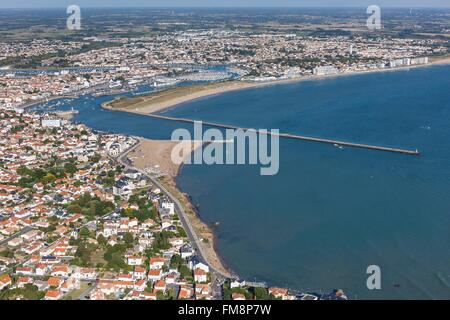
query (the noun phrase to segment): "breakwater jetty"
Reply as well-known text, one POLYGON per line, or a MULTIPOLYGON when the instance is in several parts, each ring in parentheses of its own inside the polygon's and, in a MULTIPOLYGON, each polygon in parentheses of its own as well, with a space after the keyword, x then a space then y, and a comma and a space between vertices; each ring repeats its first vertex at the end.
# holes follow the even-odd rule
MULTIPOLYGON (((275 135, 283 138, 299 140, 329 144, 334 145, 338 147, 348 147, 357 148, 403 154, 408 155, 418 156, 421 154, 417 149, 413 150, 380 146, 367 144, 363 144, 343 141, 330 139, 319 138, 300 135, 291 134, 287 133, 274 133, 261 130, 246 128, 230 125, 202 121, 202 124, 208 126, 229 129, 248 131, 253 131, 259 134, 264 134, 275 135)), ((146 114, 142 113, 140 114, 159 119, 181 122, 190 123, 194 124, 194 123, 199 121, 186 118, 173 117, 155 114, 146 114)))

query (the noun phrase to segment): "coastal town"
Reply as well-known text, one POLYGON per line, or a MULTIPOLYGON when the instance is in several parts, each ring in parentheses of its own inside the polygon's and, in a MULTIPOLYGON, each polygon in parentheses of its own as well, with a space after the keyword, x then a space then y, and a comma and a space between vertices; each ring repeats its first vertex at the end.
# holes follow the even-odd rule
POLYGON ((18 107, 30 102, 43 101, 57 97, 71 96, 82 93, 123 92, 144 84, 160 88, 187 81, 204 82, 234 80, 245 82, 261 82, 340 74, 424 65, 438 61, 449 53, 448 43, 440 39, 408 39, 387 37, 339 36, 313 37, 281 32, 255 34, 239 31, 213 31, 175 32, 151 37, 114 39, 95 37, 84 38, 78 42, 62 42, 58 40, 34 40, 28 43, 0 43, 0 96, 0 103, 9 107, 18 107), (13 61, 18 58, 36 68, 34 72, 27 72, 20 69, 28 66, 13 61), (215 70, 220 65, 222 70, 215 70))
MULTIPOLYGON (((412 68, 450 63, 449 24, 445 24, 431 35, 419 28, 415 37, 404 31, 371 33, 354 23, 342 25, 322 22, 312 29, 303 29, 296 23, 265 22, 261 28, 246 23, 236 27, 227 21, 222 28, 200 26, 190 27, 191 15, 169 13, 169 20, 154 21, 153 29, 146 26, 143 33, 136 27, 126 31, 127 17, 116 28, 108 26, 104 32, 94 32, 89 28, 79 37, 76 32, 57 33, 34 38, 9 40, 7 32, 0 43, 0 300, 348 300, 352 294, 330 284, 326 289, 290 288, 288 282, 267 282, 243 278, 223 262, 215 244, 214 226, 204 223, 187 194, 182 193, 174 181, 181 167, 172 163, 169 156, 174 141, 151 140, 138 136, 99 131, 77 121, 78 105, 60 109, 65 100, 77 102, 79 97, 106 98, 95 107, 106 113, 128 112, 164 120, 165 116, 156 113, 189 101, 230 91, 329 77, 412 68)), ((323 138, 340 150, 348 146, 368 146, 323 138)), ((204 141, 187 141, 194 150, 204 141)), ((397 149, 404 153, 420 154, 418 150, 410 151, 397 149)), ((196 120, 171 118, 189 123, 196 120)))
POLYGON ((48 114, 30 113, 19 109, 13 110, 2 107, 0 111, 1 124, 0 131, 0 197, 2 204, 0 211, 0 299, 34 299, 55 300, 64 299, 99 300, 114 299, 137 300, 188 299, 227 299, 231 300, 260 299, 346 299, 342 290, 321 296, 289 293, 288 289, 271 287, 226 277, 211 267, 198 250, 196 242, 181 221, 180 212, 170 195, 161 190, 145 173, 126 167, 116 158, 139 143, 136 138, 95 132, 83 125, 70 122, 48 114))

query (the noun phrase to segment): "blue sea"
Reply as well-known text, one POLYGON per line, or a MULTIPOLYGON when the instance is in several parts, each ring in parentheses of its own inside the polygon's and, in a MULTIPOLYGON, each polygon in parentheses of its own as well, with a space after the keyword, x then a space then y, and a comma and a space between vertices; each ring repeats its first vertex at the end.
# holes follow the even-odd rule
MULTIPOLYGON (((278 129, 282 132, 360 143, 419 150, 421 157, 345 147, 341 149, 331 145, 284 139, 280 139, 280 170, 276 176, 260 176, 258 166, 246 165, 184 165, 177 181, 179 188, 190 195, 202 219, 214 228, 217 249, 226 264, 243 278, 313 292, 326 292, 334 288, 342 288, 353 299, 450 299, 450 65, 387 72, 373 73, 292 83, 227 93, 185 103, 161 113, 167 115, 253 128, 278 129), (381 290, 369 290, 366 285, 368 265, 378 265, 381 269, 381 290)), ((157 139, 170 139, 172 130, 182 127, 192 129, 190 125, 154 119, 145 116, 102 110, 99 104, 112 98, 85 96, 78 99, 64 102, 60 109, 75 108, 81 111, 74 119, 96 129, 157 139)))

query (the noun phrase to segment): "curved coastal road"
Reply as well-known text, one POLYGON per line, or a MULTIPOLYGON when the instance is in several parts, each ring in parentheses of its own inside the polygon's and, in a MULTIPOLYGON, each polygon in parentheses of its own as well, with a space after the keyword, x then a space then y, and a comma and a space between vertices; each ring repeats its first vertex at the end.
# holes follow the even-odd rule
MULTIPOLYGON (((140 146, 140 142, 137 142, 136 144, 118 156, 115 160, 126 167, 126 168, 135 170, 141 173, 147 177, 167 196, 173 201, 176 207, 176 211, 178 212, 181 222, 187 234, 190 241, 194 248, 198 253, 201 260, 205 262, 210 268, 216 278, 212 283, 221 283, 225 278, 229 278, 230 276, 217 269, 209 262, 205 253, 200 243, 200 240, 198 236, 195 232, 186 213, 178 199, 174 196, 158 181, 152 177, 144 171, 140 169, 130 165, 127 160, 127 155, 136 149, 136 148, 140 146)), ((140 140, 136 137, 132 137, 134 138, 140 140)))

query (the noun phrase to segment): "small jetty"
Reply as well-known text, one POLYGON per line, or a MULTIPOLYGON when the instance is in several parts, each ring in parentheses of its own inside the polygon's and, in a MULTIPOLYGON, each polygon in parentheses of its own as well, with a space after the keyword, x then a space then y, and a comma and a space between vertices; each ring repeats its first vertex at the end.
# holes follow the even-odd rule
MULTIPOLYGON (((285 133, 275 133, 268 131, 246 128, 229 125, 210 122, 201 121, 203 125, 220 128, 229 129, 248 131, 253 131, 259 134, 265 134, 277 136, 289 139, 301 140, 306 141, 322 143, 340 146, 342 146, 380 151, 410 155, 419 156, 420 152, 416 149, 417 150, 412 150, 396 148, 366 144, 355 143, 329 139, 319 138, 293 134, 285 133)), ((173 117, 155 114, 146 114, 140 113, 142 114, 151 117, 165 120, 181 122, 190 123, 200 122, 200 120, 195 120, 184 118, 173 117)))

